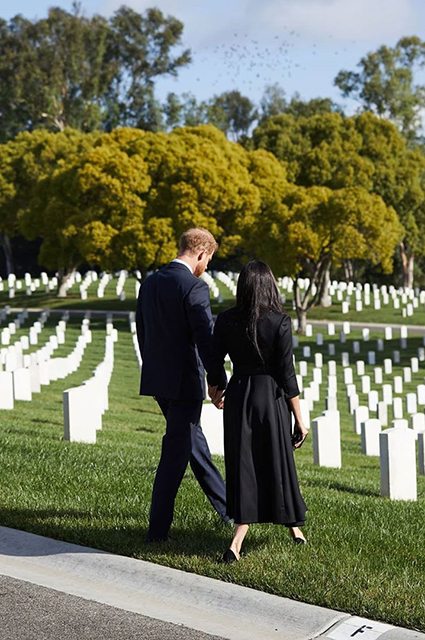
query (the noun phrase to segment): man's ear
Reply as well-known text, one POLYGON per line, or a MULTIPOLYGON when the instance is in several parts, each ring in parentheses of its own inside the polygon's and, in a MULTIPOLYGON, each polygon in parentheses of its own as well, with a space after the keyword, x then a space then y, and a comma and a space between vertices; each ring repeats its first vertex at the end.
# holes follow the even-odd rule
POLYGON ((202 261, 205 256, 205 250, 204 250, 200 252, 197 257, 198 262, 202 261))

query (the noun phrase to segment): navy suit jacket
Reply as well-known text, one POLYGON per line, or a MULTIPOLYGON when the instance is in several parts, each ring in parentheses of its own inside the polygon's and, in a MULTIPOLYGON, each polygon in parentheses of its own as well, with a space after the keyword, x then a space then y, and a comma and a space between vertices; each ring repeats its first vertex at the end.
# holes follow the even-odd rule
MULTIPOLYGON (((166 267, 149 276, 142 285, 138 297, 136 317, 137 334, 142 360, 142 372, 140 394, 175 399, 202 401, 205 396, 205 379, 204 366, 207 372, 213 367, 212 341, 213 323, 210 305, 208 284, 193 275, 185 265, 173 262, 166 267)), ((219 387, 225 389, 227 381, 223 367, 219 387)))

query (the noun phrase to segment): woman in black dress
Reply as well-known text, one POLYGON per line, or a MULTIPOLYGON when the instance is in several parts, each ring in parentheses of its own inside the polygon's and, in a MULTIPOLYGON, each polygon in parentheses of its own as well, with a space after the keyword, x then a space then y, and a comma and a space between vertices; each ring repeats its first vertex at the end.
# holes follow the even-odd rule
POLYGON ((229 354, 234 366, 233 375, 222 398, 215 405, 224 409, 224 444, 227 494, 227 515, 236 522, 234 537, 223 558, 227 562, 239 560, 242 543, 251 523, 276 523, 288 527, 295 542, 303 545, 306 541, 299 528, 305 521, 306 506, 300 492, 293 456, 293 447, 300 447, 308 433, 303 424, 299 403, 299 392, 293 363, 291 325, 290 317, 282 311, 277 286, 270 268, 262 261, 250 261, 242 270, 238 281, 236 306, 219 314, 214 329, 214 365, 208 376, 209 385, 213 387, 217 385, 226 354, 229 354), (295 422, 293 435, 291 427, 291 410, 294 415, 295 422))

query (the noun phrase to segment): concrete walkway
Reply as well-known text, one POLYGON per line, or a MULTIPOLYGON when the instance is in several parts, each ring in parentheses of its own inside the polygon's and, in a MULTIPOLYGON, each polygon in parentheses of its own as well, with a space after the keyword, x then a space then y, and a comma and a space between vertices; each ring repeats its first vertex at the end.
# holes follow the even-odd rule
MULTIPOLYGON (((62 598, 64 607, 72 611, 74 597, 108 606, 101 615, 119 617, 117 609, 132 613, 122 623, 134 622, 134 614, 140 615, 140 625, 146 625, 146 616, 159 622, 175 625, 185 625, 187 636, 177 635, 173 637, 204 638, 204 634, 230 640, 309 640, 317 638, 332 640, 345 640, 353 637, 360 640, 425 640, 425 634, 394 627, 356 617, 340 612, 290 600, 251 589, 130 558, 116 555, 0 526, 0 575, 36 585, 41 589, 55 590, 55 599, 59 597, 57 593, 68 594, 69 598, 62 598)), ((174 636, 165 627, 164 635, 127 635, 142 638, 174 636)), ((102 639, 126 637, 107 633, 102 639)), ((46 596, 39 590, 33 603, 46 596)), ((81 639, 98 637, 79 633, 81 639)), ((2 614, 7 616, 9 609, 2 608, 2 614)), ((38 638, 55 637, 34 635, 38 638)))

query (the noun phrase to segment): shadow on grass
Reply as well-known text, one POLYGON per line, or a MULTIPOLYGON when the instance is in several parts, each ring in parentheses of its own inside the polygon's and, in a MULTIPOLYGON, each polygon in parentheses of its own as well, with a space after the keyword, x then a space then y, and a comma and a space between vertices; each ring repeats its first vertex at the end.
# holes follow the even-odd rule
POLYGON ((317 487, 327 489, 335 490, 345 492, 357 495, 361 495, 371 497, 380 497, 380 491, 364 488, 358 488, 338 482, 332 481, 328 481, 320 479, 315 478, 313 479, 304 479, 304 486, 317 487))
POLYGON ((36 418, 31 418, 31 422, 33 423, 37 423, 49 425, 54 425, 63 426, 63 422, 61 421, 48 420, 44 419, 36 418))
MULTIPOLYGON (((207 528, 197 524, 189 528, 173 527, 171 533, 174 541, 163 543, 146 543, 147 527, 133 522, 141 514, 130 515, 131 524, 124 524, 121 528, 111 527, 95 527, 96 516, 91 512, 80 511, 73 509, 10 509, 0 506, 0 525, 53 539, 87 547, 91 549, 95 549, 136 558, 144 557, 153 559, 157 556, 202 557, 211 561, 215 561, 220 558, 229 545, 233 529, 218 522, 207 528)), ((63 548, 35 543, 33 552, 17 545, 13 550, 3 550, 3 554, 12 556, 53 555, 64 553, 81 553, 82 549, 63 548)), ((267 544, 267 540, 247 539, 244 549, 246 553, 267 544)))
MULTIPOLYGON (((47 436, 44 432, 42 433, 33 429, 28 429, 24 427, 20 429, 11 427, 11 428, 5 427, 7 428, 2 429, 2 434, 23 436, 26 438, 29 436, 39 438, 51 440, 55 440, 57 443, 61 438, 56 434, 49 434, 47 436)), ((46 424, 50 424, 48 421, 46 424)))

